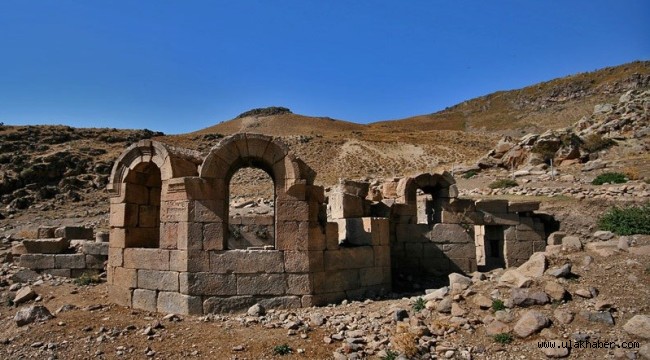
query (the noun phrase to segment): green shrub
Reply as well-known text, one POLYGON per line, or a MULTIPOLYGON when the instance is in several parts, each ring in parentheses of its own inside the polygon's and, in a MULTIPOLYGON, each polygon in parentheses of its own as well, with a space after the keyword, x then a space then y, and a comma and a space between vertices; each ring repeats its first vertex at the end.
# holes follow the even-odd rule
POLYGON ((633 206, 625 208, 614 207, 608 210, 599 220, 599 228, 603 230, 611 231, 618 235, 646 234, 650 234, 650 203, 639 206, 633 206))
POLYGON ((591 134, 584 138, 581 147, 583 150, 589 153, 593 153, 601 150, 606 149, 616 144, 612 139, 607 139, 598 134, 591 134))
POLYGON ((492 189, 514 187, 519 185, 515 180, 509 179, 499 179, 489 184, 488 187, 492 189))
POLYGON ((474 170, 470 170, 466 172, 462 175, 462 178, 467 179, 468 179, 472 178, 478 174, 478 172, 474 170))
POLYGON ((396 352, 389 349, 385 351, 385 355, 380 358, 382 360, 396 360, 398 357, 400 355, 396 352))
POLYGON ((73 281, 74 283, 75 284, 79 286, 83 286, 101 282, 101 280, 99 276, 95 274, 84 272, 84 273, 73 281))
POLYGON ((513 338, 511 334, 509 333, 501 333, 494 335, 494 341, 499 343, 502 344, 507 344, 512 342, 513 338))
POLYGON ((611 184, 618 183, 626 183, 628 180, 625 174, 617 172, 609 172, 598 175, 592 182, 593 185, 601 185, 605 183, 609 183, 611 184))
POLYGON ((419 312, 424 309, 425 309, 426 305, 426 301, 421 297, 418 297, 412 306, 412 308, 415 312, 419 312))
POLYGON ((492 302, 492 306, 491 306, 494 311, 504 310, 506 308, 504 303, 502 300, 498 299, 494 299, 492 302))
POLYGON ((285 343, 285 344, 275 346, 273 349, 273 353, 277 355, 286 355, 292 353, 292 349, 291 348, 288 344, 285 343))

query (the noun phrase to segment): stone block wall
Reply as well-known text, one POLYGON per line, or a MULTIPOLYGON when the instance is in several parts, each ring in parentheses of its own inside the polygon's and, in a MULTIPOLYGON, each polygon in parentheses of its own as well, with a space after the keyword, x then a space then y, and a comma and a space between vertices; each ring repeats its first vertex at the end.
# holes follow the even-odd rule
POLYGON ((58 235, 62 237, 30 240, 24 240, 25 245, 23 253, 19 255, 19 265, 36 271, 64 277, 78 277, 83 274, 100 273, 104 271, 105 264, 108 259, 109 247, 108 242, 98 242, 86 239, 93 239, 93 229, 80 227, 41 227, 36 234, 45 236, 58 235), (75 247, 70 247, 71 242, 75 244, 75 247))

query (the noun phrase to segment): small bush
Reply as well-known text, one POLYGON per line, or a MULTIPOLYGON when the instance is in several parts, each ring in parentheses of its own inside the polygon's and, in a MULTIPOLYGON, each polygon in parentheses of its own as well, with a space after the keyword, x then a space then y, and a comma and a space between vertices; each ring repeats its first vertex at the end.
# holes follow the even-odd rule
POLYGON ((501 344, 508 344, 512 342, 513 338, 511 334, 509 333, 500 333, 493 336, 494 340, 494 341, 501 344))
POLYGON ((285 343, 285 344, 275 346, 273 349, 273 353, 277 355, 286 355, 292 353, 292 349, 291 348, 288 344, 285 343))
POLYGON ((84 286, 101 282, 101 280, 99 276, 95 274, 92 274, 85 272, 84 273, 73 281, 75 285, 82 286, 84 286))
POLYGON ((396 352, 389 349, 385 351, 385 355, 380 358, 382 360, 396 360, 398 357, 400 355, 396 352))
POLYGON ((462 178, 467 179, 469 179, 475 177, 478 173, 478 172, 474 170, 472 170, 465 172, 462 176, 462 178))
POLYGON ((625 174, 617 172, 608 172, 598 175, 592 182, 593 185, 601 185, 605 183, 616 184, 622 183, 626 183, 628 180, 625 174))
POLYGON ((606 149, 616 144, 612 139, 608 139, 604 138, 599 134, 591 134, 584 138, 581 146, 583 150, 589 153, 593 153, 602 150, 606 149))
POLYGON ((499 179, 489 184, 488 187, 492 189, 514 187, 519 185, 515 180, 509 179, 499 179))
POLYGON ((419 312, 424 309, 425 309, 426 305, 426 301, 421 297, 418 297, 412 306, 412 308, 415 312, 419 312))
POLYGON ((494 299, 492 302, 492 306, 491 306, 494 311, 504 310, 506 308, 504 303, 502 300, 498 299, 494 299))
POLYGON ((634 166, 629 166, 625 168, 624 168, 623 172, 629 180, 637 180, 641 179, 640 173, 638 168, 634 166))
POLYGON ((599 220, 599 228, 603 230, 611 231, 618 235, 650 234, 650 203, 636 207, 634 206, 623 208, 614 207, 608 210, 599 220))

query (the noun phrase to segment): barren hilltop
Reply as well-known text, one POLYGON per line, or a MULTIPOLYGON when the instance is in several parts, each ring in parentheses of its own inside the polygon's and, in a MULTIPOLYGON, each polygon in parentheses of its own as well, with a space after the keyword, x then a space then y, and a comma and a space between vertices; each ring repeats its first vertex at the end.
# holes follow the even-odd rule
MULTIPOLYGON (((187 134, 167 135, 149 130, 91 129, 62 126, 15 126, 0 124, 0 204, 0 354, 7 358, 148 358, 271 359, 283 357, 313 359, 401 359, 642 358, 650 355, 650 61, 640 61, 478 97, 435 113, 364 125, 337 119, 299 115, 284 107, 251 109, 230 120, 187 134), (355 215, 336 218, 344 233, 334 231, 334 247, 319 252, 353 252, 361 247, 340 245, 361 236, 346 228, 356 218, 384 224, 391 240, 381 244, 393 259, 427 268, 424 251, 435 247, 419 233, 443 224, 460 230, 448 236, 462 237, 470 254, 490 241, 482 221, 498 221, 516 234, 518 244, 533 244, 511 266, 421 279, 392 271, 392 291, 373 298, 344 300, 328 306, 291 309, 266 309, 258 302, 243 313, 196 316, 157 313, 156 300, 175 273, 177 290, 180 273, 139 268, 140 262, 155 267, 164 260, 131 256, 135 268, 110 264, 107 228, 115 226, 106 188, 113 164, 129 145, 152 138, 193 170, 211 149, 235 133, 262 134, 280 140, 317 173, 314 184, 322 186, 317 212, 329 206, 327 217, 313 216, 327 225, 332 224, 332 207, 346 210, 345 202, 355 202, 355 215), (112 279, 126 283, 140 295, 140 306, 122 307, 109 300, 105 274, 110 267, 112 279), (424 184, 410 194, 418 206, 407 207, 397 196, 418 179, 424 184), (562 342, 612 342, 614 348, 562 348, 562 342), (436 222, 428 209, 420 213, 420 203, 436 207, 436 222), (52 261, 51 269, 36 263, 43 259, 52 261), (447 199, 443 206, 431 195, 447 199)), ((264 226, 274 225, 271 179, 262 170, 239 169, 230 183, 230 232, 238 232, 244 254, 254 253, 245 241, 247 235, 274 234, 264 226), (243 218, 252 214, 269 221, 249 229, 243 218)), ((146 177, 160 170, 141 167, 133 186, 141 186, 148 200, 135 204, 137 209, 146 208, 152 228, 161 228, 161 177, 146 177), (149 198, 157 190, 158 204, 149 198)), ((245 279, 269 273, 268 264, 283 276, 285 262, 269 263, 244 264, 240 258, 227 266, 246 266, 245 279)), ((132 230, 125 211, 121 219, 126 239, 145 217, 138 217, 132 230)), ((226 251, 216 248, 205 262, 210 270, 226 251)), ((454 240, 439 247, 445 255, 458 250, 454 240)), ((218 226, 199 224, 199 238, 218 226)), ((219 286, 211 277, 192 286, 219 286)), ((205 264, 186 255, 186 261, 197 268, 205 264)), ((346 278, 322 280, 337 287, 346 278)), ((283 259, 282 248, 266 253, 283 259)), ((182 227, 171 215, 175 232, 182 227)), ((216 299, 210 306, 227 308, 216 299)), ((346 268, 347 260, 334 264, 346 268)), ((229 267, 222 272, 235 276, 229 267)))

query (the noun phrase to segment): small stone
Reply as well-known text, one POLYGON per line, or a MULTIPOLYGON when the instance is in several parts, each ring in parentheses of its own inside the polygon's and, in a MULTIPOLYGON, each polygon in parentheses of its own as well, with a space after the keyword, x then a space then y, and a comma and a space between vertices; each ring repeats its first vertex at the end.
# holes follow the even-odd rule
POLYGON ((487 335, 492 336, 502 333, 507 333, 511 331, 511 328, 507 325, 497 320, 495 320, 488 324, 485 328, 487 335))
POLYGON ((441 313, 450 313, 452 308, 452 300, 449 296, 439 302, 436 308, 437 311, 441 313))
POLYGON ((316 313, 315 313, 310 316, 310 323, 314 326, 322 326, 325 322, 325 318, 323 315, 316 313))
POLYGON ((232 351, 239 352, 243 351, 245 350, 245 346, 243 345, 237 345, 232 347, 232 351))
POLYGON ((406 310, 402 309, 397 309, 394 311, 393 318, 396 322, 403 321, 404 319, 409 317, 408 313, 406 310))
POLYGON ((478 294, 472 298, 473 303, 479 306, 479 308, 483 309, 487 309, 491 308, 492 304, 492 299, 484 295, 480 294, 478 294))
POLYGON ((559 301, 563 300, 566 296, 567 293, 564 287, 554 281, 550 281, 545 284, 544 292, 549 295, 551 299, 558 301, 559 301))
POLYGON ((472 283, 472 279, 463 275, 456 273, 452 273, 448 275, 450 285, 448 286, 453 289, 454 289, 454 285, 455 286, 462 290, 465 290, 470 287, 472 283))
POLYGON ((567 277, 571 274, 572 264, 568 263, 558 268, 550 269, 547 272, 548 275, 558 278, 563 277, 561 278, 565 278, 567 277))
POLYGON ((567 236, 562 239, 562 248, 566 251, 581 251, 583 247, 582 243, 578 237, 574 236, 567 236))
POLYGON ((251 316, 261 316, 265 315, 266 312, 264 307, 262 305, 258 304, 255 304, 249 308, 247 312, 248 315, 251 316))
POLYGON ((597 239, 604 241, 612 239, 612 238, 616 235, 610 231, 604 231, 600 230, 593 233, 592 236, 597 239))
POLYGON ((574 292, 574 294, 583 298, 592 298, 592 295, 590 291, 586 289, 579 289, 574 292))

